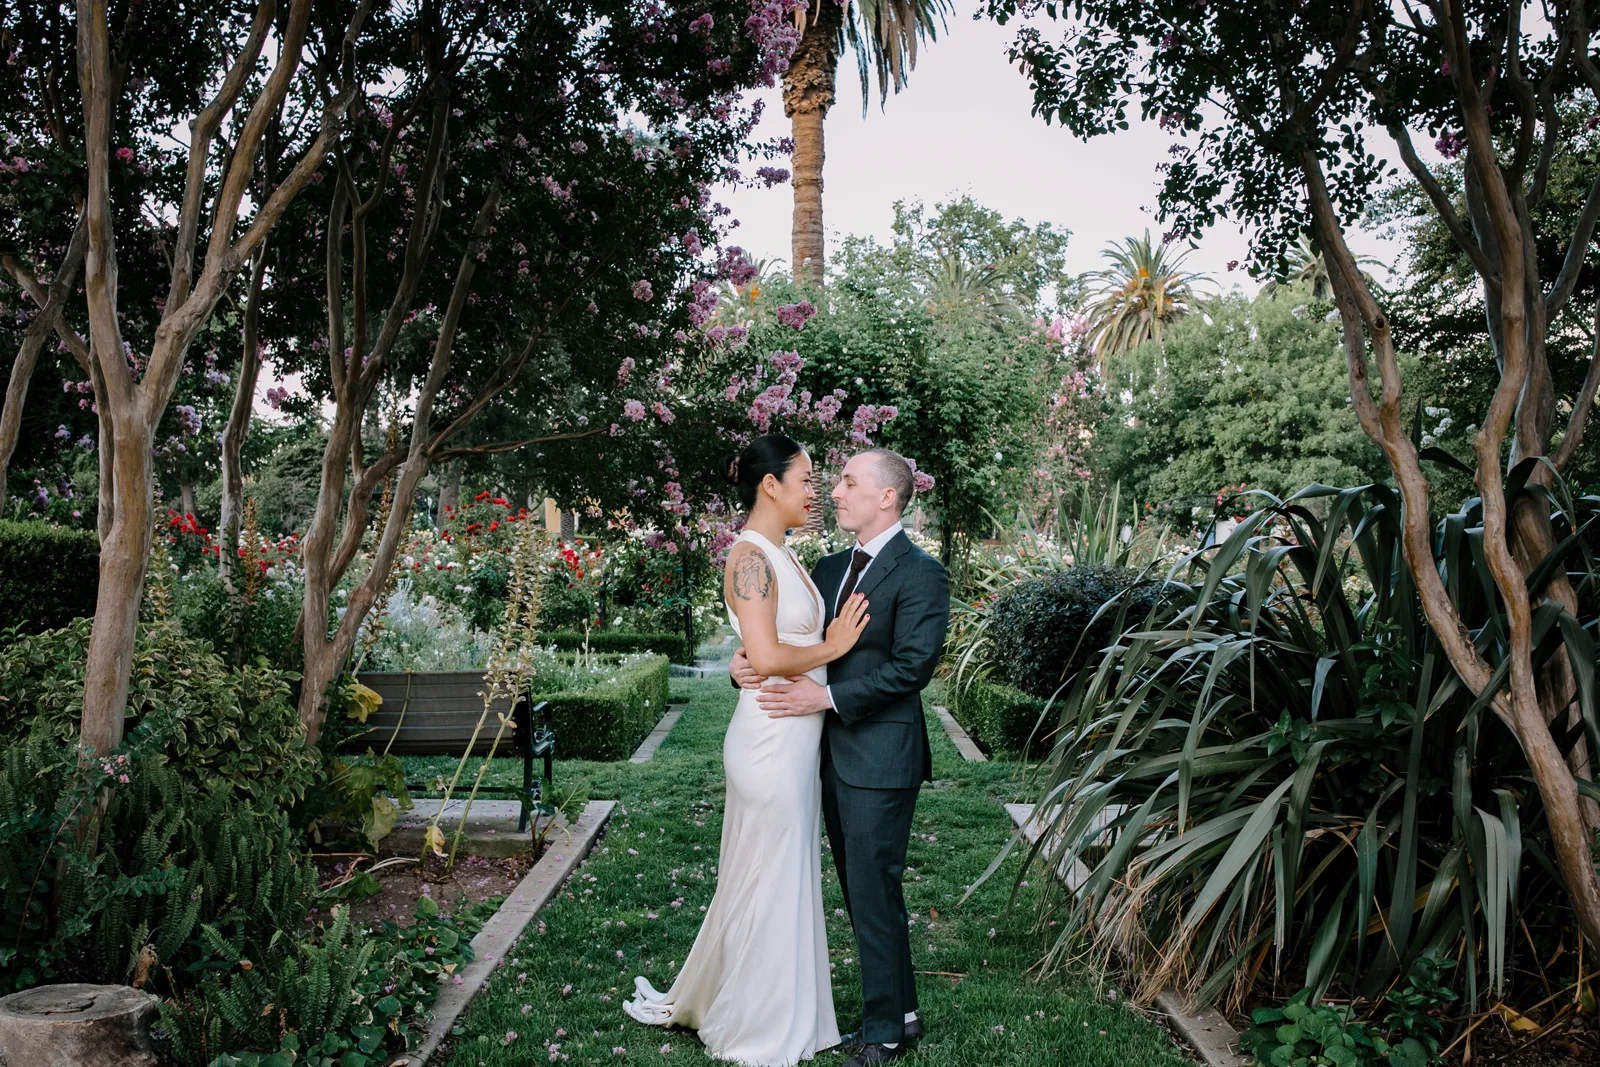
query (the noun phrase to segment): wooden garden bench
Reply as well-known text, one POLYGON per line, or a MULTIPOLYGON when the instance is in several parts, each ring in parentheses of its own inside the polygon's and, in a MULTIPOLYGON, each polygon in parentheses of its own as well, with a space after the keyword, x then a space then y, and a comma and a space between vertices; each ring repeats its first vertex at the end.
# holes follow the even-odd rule
MULTIPOLYGON (((449 672, 363 672, 358 680, 379 694, 384 701, 368 718, 369 731, 350 744, 399 755, 461 756, 466 750, 483 710, 484 671, 453 671, 449 672)), ((532 707, 530 693, 524 692, 513 701, 505 696, 494 701, 470 755, 486 756, 499 728, 498 713, 509 713, 516 728, 502 736, 496 753, 522 756, 523 780, 521 787, 483 785, 478 795, 515 796, 521 803, 518 830, 526 832, 532 813, 553 787, 554 734, 549 703, 545 700, 532 707), (543 778, 534 778, 534 758, 543 757, 543 778)), ((413 791, 432 789, 432 781, 407 780, 407 788, 413 791)), ((464 774, 467 789, 471 781, 464 774)))

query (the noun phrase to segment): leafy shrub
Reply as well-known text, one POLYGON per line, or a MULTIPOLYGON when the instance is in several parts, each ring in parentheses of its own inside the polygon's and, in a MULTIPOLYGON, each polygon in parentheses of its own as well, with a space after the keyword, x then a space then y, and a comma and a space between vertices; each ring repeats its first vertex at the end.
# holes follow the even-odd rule
POLYGON ((1308 1005, 1308 991, 1300 991, 1282 1009, 1258 1008, 1252 1014, 1253 1025, 1240 1036, 1240 1048, 1265 1067, 1375 1067, 1384 1063, 1397 1067, 1428 1067, 1430 1055, 1416 1039, 1407 1037, 1392 1047, 1384 1037, 1353 1017, 1349 1006, 1308 1005))
POLYGON ((1443 1027, 1442 1014, 1460 998, 1445 982, 1445 974, 1456 966, 1455 961, 1424 955, 1416 960, 1406 981, 1401 988, 1389 992, 1385 998, 1386 1013, 1383 1021, 1389 1029, 1391 1041, 1414 1040, 1425 1049, 1429 1064, 1438 1056, 1443 1027))
MULTIPOLYGON (((1056 864, 1082 860, 1090 872, 1078 893, 1046 901, 1065 910, 1052 960, 1068 959, 1085 938, 1130 954, 1142 997, 1172 983, 1206 1001, 1225 993, 1236 1004, 1259 982, 1305 985, 1313 1003, 1335 984, 1378 1002, 1422 955, 1458 958, 1468 1000, 1501 986, 1524 943, 1571 927, 1570 902, 1549 870, 1550 836, 1522 749, 1512 731, 1453 674, 1423 614, 1401 548, 1402 502, 1385 486, 1340 490, 1318 486, 1252 513, 1222 544, 1206 546, 1175 568, 1155 618, 1122 634, 1059 702, 1058 739, 1039 789, 1051 798, 1044 836, 1056 864), (1327 518, 1314 518, 1306 501, 1327 499, 1327 518), (1524 922, 1531 935, 1510 936, 1524 922)), ((1508 628, 1480 562, 1480 504, 1475 499, 1442 520, 1431 544, 1449 593, 1485 655, 1498 660, 1508 628)), ((1537 614, 1535 667, 1572 662, 1583 709, 1594 708, 1592 620, 1573 620, 1548 600, 1537 614)), ((1600 509, 1600 499, 1585 498, 1555 521, 1558 545, 1600 509)), ((1575 589, 1594 584, 1593 563, 1571 552, 1547 565, 1567 567, 1575 589)), ((1584 724, 1562 731, 1557 743, 1568 749, 1595 726, 1586 709, 1584 724)))
MULTIPOLYGON (((1045 710, 1046 701, 1002 683, 980 678, 969 678, 949 687, 951 713, 980 746, 990 753, 1020 754, 1026 749, 1045 710)), ((1042 735, 1033 741, 1036 750, 1042 741, 1047 748, 1050 740, 1042 735)))
POLYGON ((682 633, 639 633, 615 630, 603 630, 586 634, 574 632, 554 632, 541 635, 544 642, 564 651, 575 651, 584 648, 586 642, 591 651, 601 653, 654 653, 666 656, 672 664, 690 664, 694 663, 694 651, 682 633))
MULTIPOLYGON (((205 642, 184 637, 174 626, 158 623, 143 627, 136 643, 128 699, 128 735, 130 744, 161 749, 166 760, 196 781, 216 780, 269 803, 289 804, 303 797, 318 762, 316 751, 301 744, 303 733, 291 695, 293 674, 251 664, 231 669, 205 642)), ((61 630, 29 636, 0 647, 0 741, 16 741, 25 736, 46 737, 64 746, 77 744, 85 660, 92 620, 85 618, 61 630)))
POLYGON ((627 758, 653 728, 666 709, 669 684, 668 659, 661 655, 592 657, 592 661, 555 672, 542 667, 536 677, 534 703, 550 701, 558 754, 564 759, 617 760, 627 758))
POLYGON ((149 962, 177 982, 197 980, 216 966, 201 930, 207 925, 244 945, 264 946, 281 930, 297 930, 317 892, 315 869, 300 851, 284 810, 272 804, 253 804, 225 782, 181 775, 156 751, 134 749, 79 768, 74 750, 41 737, 0 751, 0 937, 0 993, 53 981, 128 982, 142 951, 154 952, 149 962), (73 826, 95 810, 94 797, 106 788, 110 799, 98 823, 98 852, 92 857, 74 845, 73 826))
MULTIPOLYGON (((297 662, 301 651, 294 637, 302 602, 302 586, 296 569, 280 566, 250 585, 250 598, 240 606, 243 614, 243 660, 281 664, 297 662)), ((187 636, 197 641, 208 641, 220 655, 230 654, 231 626, 226 590, 216 566, 203 563, 186 571, 172 582, 173 616, 187 636)))
POLYGON ((426 1008, 437 998, 442 978, 474 958, 470 940, 499 902, 493 899, 450 917, 430 897, 418 899, 414 923, 404 928, 388 921, 369 933, 351 924, 346 907, 335 907, 332 922, 304 938, 283 938, 253 948, 206 929, 207 944, 218 961, 218 969, 199 986, 161 1004, 160 1029, 176 1059, 192 1067, 271 1067, 292 1063, 306 1067, 376 1067, 415 1045, 427 1025, 426 1008))
POLYGON ((93 615, 97 596, 99 544, 97 535, 93 531, 69 529, 41 522, 0 520, 0 632, 15 627, 28 634, 63 627, 74 619, 93 615))
POLYGON ((1072 567, 1017 583, 1004 591, 988 612, 989 659, 996 673, 1018 689, 1049 699, 1067 678, 1118 637, 1121 612, 1101 609, 1122 593, 1128 619, 1142 620, 1157 598, 1154 586, 1136 584, 1139 575, 1130 569, 1106 565, 1072 567))

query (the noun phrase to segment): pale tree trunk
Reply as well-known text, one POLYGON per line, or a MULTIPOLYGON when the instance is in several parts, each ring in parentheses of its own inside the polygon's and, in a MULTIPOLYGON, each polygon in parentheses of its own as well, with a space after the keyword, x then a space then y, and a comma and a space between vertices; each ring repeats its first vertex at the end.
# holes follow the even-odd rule
MULTIPOLYGON (((86 209, 88 243, 84 277, 102 430, 100 582, 95 617, 86 658, 80 739, 92 754, 106 754, 122 741, 130 669, 154 520, 150 455, 155 432, 175 387, 188 347, 237 273, 325 157, 351 93, 342 93, 325 107, 321 129, 290 175, 259 204, 254 219, 240 232, 239 210, 266 127, 281 105, 299 65, 310 13, 310 0, 295 0, 276 32, 280 55, 235 135, 229 162, 214 175, 210 151, 224 118, 231 113, 255 73, 267 36, 274 30, 275 3, 265 0, 258 5, 248 38, 211 99, 191 124, 188 169, 171 262, 171 284, 142 379, 135 380, 124 355, 118 309, 115 222, 110 199, 110 139, 113 120, 112 42, 105 0, 80 0, 77 6, 78 60, 88 181, 86 209), (202 267, 195 273, 195 254, 202 218, 212 225, 202 267)), ((346 46, 360 26, 356 20, 347 32, 346 46)))
POLYGON ((63 325, 63 309, 75 286, 83 261, 87 242, 85 217, 81 209, 68 248, 46 292, 42 290, 25 266, 9 255, 0 258, 5 268, 34 300, 39 310, 24 332, 23 338, 9 375, 3 406, 0 410, 0 517, 5 514, 7 499, 7 480, 9 465, 20 436, 22 415, 32 375, 44 345, 63 325))
POLYGON ((239 589, 235 585, 239 533, 244 504, 244 492, 241 453, 253 416, 253 403, 261 366, 259 316, 264 284, 267 242, 263 241, 254 254, 242 326, 242 351, 236 374, 235 390, 228 420, 223 431, 220 453, 221 479, 221 497, 217 536, 219 573, 227 600, 232 658, 235 663, 243 661, 244 613, 239 589))
POLYGON ((446 465, 441 475, 438 505, 435 524, 437 530, 444 530, 447 520, 446 515, 448 510, 458 507, 462 482, 462 465, 458 462, 453 462, 446 465))
MULTIPOLYGON (((1501 268, 1505 282, 1501 309, 1506 337, 1504 371, 1483 427, 1476 438, 1477 484, 1483 503, 1484 545, 1488 566, 1505 604, 1509 625, 1510 685, 1492 698, 1491 707, 1519 740, 1540 794, 1558 863, 1582 931, 1592 944, 1600 945, 1600 886, 1590 849, 1590 837, 1574 777, 1549 728, 1532 666, 1532 605, 1526 589, 1526 575, 1507 545, 1509 526, 1499 453, 1527 372, 1521 234, 1502 232, 1501 268)), ((1318 160, 1309 155, 1303 161, 1318 238, 1327 253, 1344 331, 1353 406, 1363 427, 1388 457, 1404 500, 1403 550, 1429 624, 1457 673, 1475 694, 1488 688, 1492 668, 1477 652, 1439 574, 1433 558, 1429 490, 1402 405, 1399 366, 1387 320, 1357 268, 1335 216, 1318 160), (1380 396, 1374 402, 1367 373, 1368 346, 1379 368, 1380 396)))
MULTIPOLYGON (((1510 434, 1513 460, 1547 453, 1554 407, 1543 340, 1548 324, 1572 291, 1566 268, 1546 298, 1538 277, 1530 209, 1544 188, 1560 124, 1544 123, 1545 146, 1524 193, 1535 110, 1524 106, 1525 136, 1512 163, 1502 162, 1489 122, 1486 95, 1476 80, 1459 8, 1434 6, 1467 142, 1468 223, 1415 150, 1403 120, 1387 124, 1405 163, 1483 282, 1491 335, 1497 346, 1500 378, 1474 444, 1477 487, 1481 501, 1484 557, 1505 612, 1508 679, 1491 692, 1492 665, 1479 653, 1445 586, 1433 556, 1430 491, 1406 415, 1399 364, 1388 320, 1348 247, 1319 156, 1308 150, 1298 160, 1318 242, 1322 247, 1341 320, 1353 408, 1366 434, 1385 452, 1403 499, 1402 549, 1428 623, 1452 667, 1473 694, 1489 694, 1489 706, 1518 739, 1538 790, 1558 867, 1585 939, 1600 948, 1600 884, 1591 847, 1593 838, 1572 766, 1555 741, 1549 721, 1564 710, 1570 691, 1560 669, 1540 675, 1533 667, 1532 621, 1535 604, 1526 585, 1529 573, 1552 541, 1548 515, 1519 517, 1509 513, 1501 455, 1510 434), (1369 353, 1378 370, 1377 397, 1369 377, 1369 353)), ((1595 389, 1587 380, 1555 459, 1564 462, 1579 441, 1595 389)), ((1600 191, 1599 176, 1567 257, 1581 263, 1593 234, 1600 191)), ((1504 76, 1514 95, 1530 100, 1536 95, 1520 74, 1514 7, 1504 76)), ((1279 81, 1280 116, 1292 133, 1307 114, 1286 76, 1279 81)), ((1281 71, 1300 61, 1279 30, 1267 38, 1281 71)), ((1373 75, 1357 74, 1380 108, 1386 108, 1387 85, 1373 75)), ((1576 63, 1587 63, 1587 30, 1577 24, 1576 63)), ((1542 592, 1565 604, 1564 577, 1542 592)), ((1599 92, 1600 75, 1591 68, 1584 75, 1599 92)), ((1348 63, 1355 38, 1348 35, 1343 56, 1348 63)))
POLYGON ((820 286, 824 280, 825 256, 825 234, 822 208, 825 117, 834 100, 839 36, 844 10, 840 4, 822 0, 803 34, 782 82, 785 113, 791 120, 794 149, 792 160, 793 210, 792 221, 792 270, 795 280, 820 286))

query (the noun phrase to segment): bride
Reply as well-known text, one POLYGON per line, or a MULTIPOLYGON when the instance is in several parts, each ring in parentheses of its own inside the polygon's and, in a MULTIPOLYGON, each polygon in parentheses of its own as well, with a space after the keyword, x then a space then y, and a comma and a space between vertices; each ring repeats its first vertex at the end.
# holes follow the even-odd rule
MULTIPOLYGON (((709 1056, 754 1067, 789 1067, 840 1043, 832 997, 821 886, 820 837, 820 764, 823 715, 771 718, 757 703, 755 690, 742 690, 723 745, 726 794, 717 888, 692 949, 670 990, 661 994, 641 975, 625 1012, 641 1023, 697 1029, 709 1056)), ((747 514, 746 527, 728 554, 724 586, 731 622, 754 669, 778 684, 803 673, 826 685, 826 665, 853 648, 867 620, 865 598, 853 595, 824 634, 822 598, 792 550, 783 546, 787 529, 803 527, 817 496, 810 485, 811 460, 797 442, 778 434, 756 438, 727 471, 747 514)))

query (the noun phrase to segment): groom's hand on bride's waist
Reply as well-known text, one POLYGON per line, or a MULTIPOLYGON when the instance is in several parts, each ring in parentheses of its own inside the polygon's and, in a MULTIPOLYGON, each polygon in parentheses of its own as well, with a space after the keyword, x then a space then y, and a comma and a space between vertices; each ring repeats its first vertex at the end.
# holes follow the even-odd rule
POLYGON ((833 706, 827 689, 804 674, 788 678, 789 685, 775 686, 761 690, 757 697, 758 703, 772 717, 800 716, 821 713, 833 706))
POLYGON ((730 665, 730 675, 736 685, 745 689, 759 689, 766 680, 767 676, 760 675, 751 666, 742 646, 736 650, 730 665))

